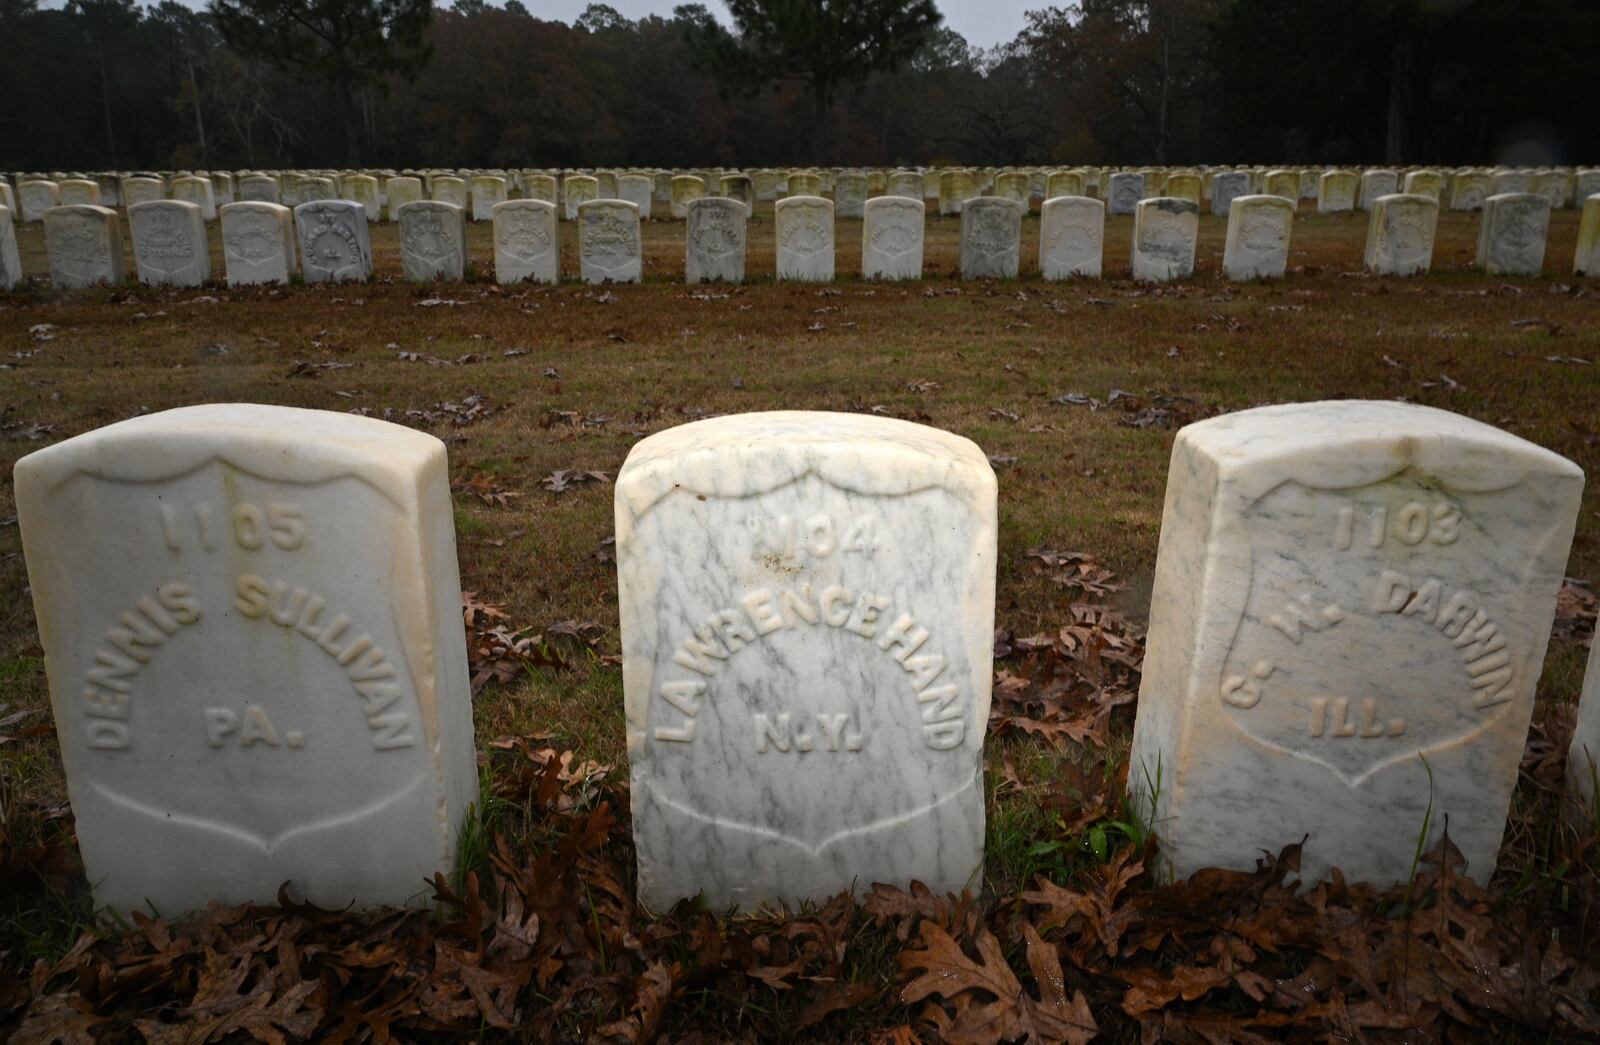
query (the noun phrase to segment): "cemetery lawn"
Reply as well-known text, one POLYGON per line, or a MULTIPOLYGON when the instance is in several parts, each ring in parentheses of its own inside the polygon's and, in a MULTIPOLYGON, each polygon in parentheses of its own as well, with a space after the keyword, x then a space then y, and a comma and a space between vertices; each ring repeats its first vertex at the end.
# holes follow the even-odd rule
MULTIPOLYGON (((858 281, 860 222, 840 221, 837 283, 774 284, 771 205, 759 206, 751 229, 747 286, 684 286, 681 223, 647 223, 643 286, 495 286, 489 227, 470 227, 470 280, 422 287, 402 282, 394 225, 372 227, 378 279, 370 285, 186 290, 21 291, 0 297, 0 666, 0 1037, 59 1026, 98 1040, 138 1040, 227 1015, 212 1041, 267 1028, 291 1039, 393 1034, 401 1040, 1000 1040, 1087 1040, 1095 1027, 1110 1040, 1315 1040, 1421 1031, 1536 1041, 1600 1035, 1600 883, 1596 832, 1561 820, 1561 774, 1600 587, 1600 490, 1588 488, 1498 871, 1487 891, 1470 885, 1446 857, 1389 894, 1336 884, 1296 898, 1291 848, 1253 875, 1216 873, 1165 886, 1148 870, 1150 826, 1121 801, 1139 660, 1173 431, 1190 420, 1267 403, 1342 398, 1405 399, 1467 414, 1545 446, 1600 475, 1600 284, 1570 279, 1577 213, 1554 213, 1543 279, 1508 281, 1471 270, 1477 216, 1442 213, 1431 276, 1381 280, 1360 274, 1366 215, 1298 216, 1286 281, 1236 286, 1220 279, 1224 219, 1203 215, 1195 280, 1152 289, 1125 280, 1131 218, 1107 219, 1106 280, 1050 284, 1037 278, 1038 215, 1024 222, 1024 279, 966 284, 955 278, 958 220, 930 218, 923 282, 874 285, 858 281), (93 919, 74 848, 13 506, 10 466, 37 447, 146 411, 232 400, 362 412, 428 430, 449 442, 462 584, 472 595, 476 727, 486 799, 459 875, 440 889, 439 917, 345 918, 299 908, 233 912, 185 929, 154 922, 80 941, 93 919), (997 683, 988 749, 989 839, 985 879, 972 904, 861 886, 866 903, 722 924, 687 903, 656 920, 633 906, 610 481, 639 437, 710 414, 774 409, 871 410, 966 434, 990 454, 1000 480, 997 683)), ((46 273, 42 232, 33 224, 18 234, 27 273, 46 273)), ((564 222, 563 274, 576 273, 575 230, 564 222)))

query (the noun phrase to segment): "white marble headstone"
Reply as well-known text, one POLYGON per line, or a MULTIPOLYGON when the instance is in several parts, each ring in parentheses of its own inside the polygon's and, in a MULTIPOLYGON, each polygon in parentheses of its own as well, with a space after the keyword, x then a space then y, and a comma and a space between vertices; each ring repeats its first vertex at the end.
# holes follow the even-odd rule
POLYGON ((688 201, 686 208, 686 282, 692 284, 706 282, 742 283, 745 275, 747 208, 742 202, 725 197, 704 197, 688 201))
POLYGON ((912 199, 921 202, 925 200, 926 182, 924 175, 917 171, 899 170, 890 173, 886 180, 885 195, 912 199))
POLYGON ((127 209, 129 229, 139 282, 151 286, 199 287, 211 277, 211 263, 204 216, 198 204, 173 199, 150 201, 133 205, 127 209))
POLYGON ((1281 278, 1286 272, 1295 205, 1278 195, 1251 195, 1236 198, 1229 216, 1223 262, 1224 273, 1229 280, 1244 281, 1281 278))
POLYGON ((1580 276, 1600 276, 1600 193, 1596 193, 1583 200, 1573 268, 1574 274, 1580 276))
POLYGON ((1324 214, 1353 212, 1356 208, 1361 186, 1361 179, 1355 172, 1346 170, 1334 170, 1321 174, 1318 204, 1318 212, 1324 214))
POLYGON ((98 183, 89 179, 65 179, 59 183, 60 205, 76 205, 80 204, 99 205, 103 203, 98 183))
POLYGON ((980 886, 984 832, 982 749, 990 698, 996 543, 996 480, 981 450, 963 437, 907 422, 853 414, 779 412, 728 416, 669 429, 635 444, 616 481, 616 526, 628 744, 640 899, 655 910, 703 892, 713 908, 823 900, 840 891, 921 880, 937 893, 980 886))
POLYGON ((1374 210, 1378 198, 1399 193, 1399 173, 1393 170, 1380 169, 1365 171, 1360 177, 1359 207, 1364 211, 1374 210))
POLYGON ((1576 728, 1569 748, 1566 771, 1569 792, 1590 818, 1600 816, 1596 784, 1600 779, 1600 641, 1593 641, 1579 701, 1576 728))
POLYGON ((650 220, 652 215, 653 195, 653 179, 646 175, 634 174, 624 174, 617 178, 619 198, 632 203, 638 208, 641 221, 650 220))
POLYGON ((123 283, 125 270, 120 218, 114 210, 92 205, 51 207, 43 216, 52 287, 60 289, 85 288, 104 284, 115 286, 123 283))
POLYGON ((238 202, 261 202, 275 204, 281 204, 281 190, 277 179, 265 174, 251 174, 238 179, 238 202))
POLYGON ((1084 196, 1065 196, 1046 200, 1041 209, 1040 236, 1040 270, 1046 280, 1060 280, 1075 277, 1098 278, 1102 275, 1105 205, 1102 201, 1084 196))
POLYGON ((1231 203, 1234 199, 1250 194, 1250 175, 1245 171, 1224 171, 1216 174, 1211 181, 1211 199, 1212 213, 1221 216, 1229 215, 1231 203))
POLYGON ((774 221, 777 250, 776 277, 780 280, 827 282, 833 280, 835 268, 834 249, 833 202, 818 196, 803 195, 786 197, 774 203, 774 221))
POLYGON ((1489 194, 1490 177, 1482 171, 1469 171, 1456 174, 1450 179, 1449 204, 1451 211, 1473 211, 1481 209, 1483 202, 1489 194))
POLYGON ((226 280, 230 286, 265 284, 287 284, 296 267, 296 252, 293 213, 289 208, 275 203, 256 201, 241 201, 220 207, 221 230, 226 280))
POLYGON ((303 276, 307 283, 354 281, 363 283, 372 276, 372 256, 366 211, 363 205, 356 201, 318 200, 299 205, 294 210, 303 276))
POLYGON ((1147 282, 1162 282, 1187 278, 1193 274, 1198 232, 1199 206, 1191 201, 1168 197, 1153 197, 1139 202, 1136 208, 1131 256, 1132 275, 1134 279, 1147 282))
POLYGON ((521 199, 503 202, 495 207, 493 222, 496 279, 498 283, 505 284, 527 281, 542 283, 558 282, 559 264, 559 238, 556 203, 540 199, 521 199))
POLYGON ((165 199, 165 187, 160 179, 147 177, 128 177, 123 183, 123 194, 124 202, 129 208, 142 202, 165 199))
POLYGON ((939 212, 942 216, 955 216, 961 213, 965 200, 975 195, 974 182, 971 171, 959 170, 945 170, 941 173, 938 197, 940 201, 939 212))
POLYGON ((16 192, 22 222, 42 221, 46 211, 59 205, 60 201, 60 192, 58 184, 52 181, 35 179, 18 182, 16 192))
POLYGON ((435 201, 449 203, 465 209, 470 205, 468 185, 463 178, 452 176, 437 176, 432 179, 430 186, 430 198, 435 201))
POLYGON ((213 183, 206 177, 190 175, 174 178, 171 183, 171 199, 192 203, 200 208, 203 220, 208 221, 215 220, 218 215, 213 183))
POLYGON ((834 190, 835 216, 839 218, 847 218, 860 219, 864 217, 864 208, 868 195, 868 180, 866 176, 855 172, 847 172, 836 177, 834 190))
POLYGON ((1542 269, 1552 206, 1546 197, 1533 193, 1493 195, 1484 200, 1475 262, 1491 276, 1538 276, 1542 269))
POLYGON ((1301 862, 1307 883, 1338 867, 1352 880, 1391 884, 1410 875, 1425 819, 1432 817, 1425 849, 1448 827, 1473 879, 1485 883, 1493 871, 1580 502, 1582 472, 1566 459, 1486 424, 1432 408, 1393 402, 1341 401, 1264 407, 1200 422, 1179 431, 1171 459, 1129 779, 1157 830, 1163 858, 1180 877, 1207 866, 1250 868, 1257 857, 1309 836, 1301 862))
POLYGON ((1380 197, 1373 203, 1366 244, 1365 267, 1371 273, 1382 275, 1407 276, 1426 273, 1430 269, 1438 214, 1438 201, 1430 197, 1395 194, 1380 197))
POLYGON ((921 278, 925 235, 925 204, 920 195, 916 197, 888 195, 868 199, 863 208, 862 279, 901 280, 921 278))
POLYGON ((464 275, 466 226, 463 209, 452 204, 430 199, 406 204, 398 210, 399 240, 403 270, 406 280, 414 282, 429 282, 440 279, 461 280, 464 275))
POLYGON ((9 207, 0 206, 0 290, 13 289, 21 283, 23 275, 17 242, 13 213, 9 207))
POLYGON ((1021 222, 1027 206, 1013 199, 996 196, 978 196, 966 200, 962 209, 959 260, 960 273, 963 279, 998 278, 1005 279, 1016 278, 1020 268, 1021 244, 1021 222))
POLYGON ((642 262, 640 224, 637 208, 631 203, 620 200, 595 199, 580 204, 578 216, 580 276, 585 283, 624 282, 640 282, 642 278, 642 262))
POLYGON ((508 188, 506 179, 497 175, 478 175, 471 180, 471 220, 476 221, 492 221, 494 207, 499 203, 508 200, 508 188))
POLYGON ((676 220, 686 220, 688 203, 695 199, 704 198, 706 191, 706 185, 703 179, 692 175, 679 175, 672 178, 671 187, 671 215, 676 220))
POLYGON ((97 905, 173 916, 217 903, 273 903, 283 882, 291 897, 333 908, 427 901, 426 877, 453 869, 457 838, 476 790, 469 691, 445 449, 436 438, 399 426, 346 414, 228 403, 135 417, 24 457, 15 468, 16 503, 78 838, 97 905))
POLYGON ((1134 213, 1139 202, 1145 197, 1145 174, 1141 172, 1123 172, 1110 175, 1109 192, 1105 195, 1109 213, 1113 215, 1130 215, 1134 213))

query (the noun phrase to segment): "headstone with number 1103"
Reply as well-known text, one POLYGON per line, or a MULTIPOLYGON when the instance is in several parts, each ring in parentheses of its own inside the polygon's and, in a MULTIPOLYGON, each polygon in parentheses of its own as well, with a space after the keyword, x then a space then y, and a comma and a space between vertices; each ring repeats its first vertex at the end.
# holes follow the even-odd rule
POLYGON ((286 882, 289 896, 327 907, 365 907, 426 899, 425 879, 453 867, 457 838, 476 792, 469 689, 445 450, 436 438, 399 426, 344 414, 255 405, 210 405, 167 411, 114 424, 28 455, 15 468, 16 501, 78 839, 97 906, 174 915, 218 903, 272 903, 286 882))
POLYGON ((977 886, 983 859, 984 813, 981 754, 990 698, 996 538, 996 479, 984 454, 967 439, 921 425, 850 414, 777 412, 729 416, 673 428, 635 444, 616 482, 616 517, 625 701, 640 898, 657 910, 701 893, 714 909, 823 900, 843 890, 921 880, 937 893, 977 886))
POLYGON ((1338 866, 1349 879, 1384 884, 1407 879, 1420 841, 1431 848, 1446 826, 1479 883, 1492 874, 1525 741, 1553 613, 1574 529, 1584 477, 1572 462, 1499 429, 1445 411, 1393 402, 1344 401, 1265 407, 1203 421, 1179 431, 1171 461, 1129 780, 1161 842, 1162 857, 1182 876, 1207 866, 1250 868, 1261 851, 1273 852, 1308 835, 1301 869, 1309 882, 1338 866))

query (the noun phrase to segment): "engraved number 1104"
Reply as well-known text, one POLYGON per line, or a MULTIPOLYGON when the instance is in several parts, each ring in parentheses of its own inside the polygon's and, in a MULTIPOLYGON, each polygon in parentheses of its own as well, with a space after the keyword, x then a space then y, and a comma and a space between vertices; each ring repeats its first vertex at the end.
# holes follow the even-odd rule
POLYGON ((1357 543, 1376 549, 1384 546, 1391 536, 1405 545, 1416 546, 1425 541, 1440 545, 1452 544, 1459 538, 1460 509, 1446 502, 1440 502, 1429 505, 1419 502, 1410 502, 1392 514, 1388 506, 1367 504, 1345 505, 1339 509, 1334 537, 1334 547, 1338 550, 1347 550, 1357 543))

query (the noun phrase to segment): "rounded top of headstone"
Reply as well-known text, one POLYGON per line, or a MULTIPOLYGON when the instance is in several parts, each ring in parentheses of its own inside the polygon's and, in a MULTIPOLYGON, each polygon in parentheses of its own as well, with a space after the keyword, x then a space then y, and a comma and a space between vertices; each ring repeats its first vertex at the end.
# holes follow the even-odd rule
POLYGON ((29 479, 53 486, 81 473, 127 481, 155 481, 182 475, 220 456, 235 467, 268 480, 313 483, 356 473, 396 502, 404 502, 409 480, 419 465, 435 458, 443 468, 446 457, 445 445, 434 436, 382 420, 337 412, 246 403, 225 403, 183 407, 128 419, 68 439, 23 457, 14 467, 18 485, 29 479))
POLYGON ((1323 469, 1331 480, 1352 485, 1380 480, 1411 467, 1444 479, 1461 489, 1474 489, 1486 482, 1499 489, 1507 476, 1536 473, 1582 479, 1582 469, 1565 457, 1513 434, 1465 416, 1432 407, 1393 401, 1344 400, 1272 405, 1226 414, 1189 425, 1178 432, 1177 441, 1213 460, 1223 475, 1274 465, 1323 469))
POLYGON ((937 486, 959 492, 976 503, 993 498, 997 480, 984 452, 969 439, 941 429, 897 419, 861 414, 818 411, 772 411, 727 415, 678 426, 647 437, 634 445, 616 479, 617 500, 639 513, 670 493, 680 490, 703 496, 747 496, 769 491, 813 472, 841 487, 867 494, 899 494, 937 486))

